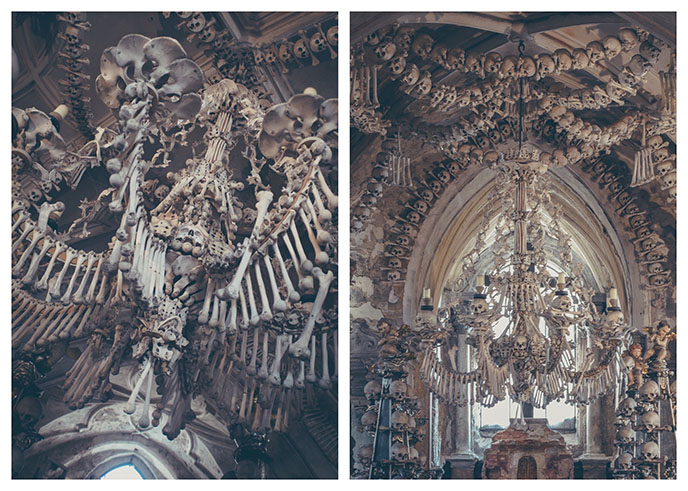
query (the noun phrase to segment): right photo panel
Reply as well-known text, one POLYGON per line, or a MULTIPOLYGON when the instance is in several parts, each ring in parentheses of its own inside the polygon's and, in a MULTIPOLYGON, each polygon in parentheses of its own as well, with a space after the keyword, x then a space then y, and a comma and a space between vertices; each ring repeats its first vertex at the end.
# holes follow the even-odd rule
POLYGON ((351 152, 351 361, 350 477, 357 479, 676 479, 676 12, 438 12, 428 13, 354 12, 351 16, 350 116, 351 152))

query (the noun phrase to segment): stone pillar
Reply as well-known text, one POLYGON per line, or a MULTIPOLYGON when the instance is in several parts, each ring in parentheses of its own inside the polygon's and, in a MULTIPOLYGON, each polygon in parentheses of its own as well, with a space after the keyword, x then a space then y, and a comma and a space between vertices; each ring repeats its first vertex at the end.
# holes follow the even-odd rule
MULTIPOLYGON (((584 479, 606 479, 607 468, 610 458, 603 453, 602 448, 602 429, 601 424, 607 419, 602 417, 602 399, 598 399, 586 407, 584 425, 585 451, 577 460, 582 470, 584 479)), ((585 337, 581 339, 582 353, 589 348, 589 339, 585 337)))
MULTIPOLYGON (((456 451, 444 459, 451 465, 451 479, 473 479, 475 464, 477 460, 472 448, 472 439, 471 406, 467 403, 465 407, 457 406, 455 416, 454 447, 456 451)), ((458 337, 457 364, 457 369, 462 372, 468 371, 470 358, 469 347, 466 343, 466 333, 465 328, 459 331, 458 337)), ((466 399, 468 399, 468 394, 464 393, 466 399)))

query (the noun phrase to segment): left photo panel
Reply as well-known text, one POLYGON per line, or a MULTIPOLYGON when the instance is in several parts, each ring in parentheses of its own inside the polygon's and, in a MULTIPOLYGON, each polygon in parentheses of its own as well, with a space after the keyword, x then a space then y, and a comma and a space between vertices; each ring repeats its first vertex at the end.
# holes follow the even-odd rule
POLYGON ((11 343, 12 363, 12 478, 17 479, 336 479, 338 475, 338 234, 338 112, 337 89, 338 23, 337 12, 70 12, 61 13, 13 12, 12 17, 11 343))

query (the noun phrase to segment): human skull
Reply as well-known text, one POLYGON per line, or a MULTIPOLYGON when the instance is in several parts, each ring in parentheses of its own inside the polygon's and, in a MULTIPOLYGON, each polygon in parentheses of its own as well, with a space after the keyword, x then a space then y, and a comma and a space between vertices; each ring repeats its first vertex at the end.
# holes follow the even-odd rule
POLYGON ((369 410, 371 411, 366 411, 361 418, 361 424, 368 427, 375 426, 377 422, 378 416, 376 411, 374 410, 369 410))
POLYGON ((396 45, 391 42, 386 42, 386 43, 378 45, 376 49, 375 48, 375 53, 379 62, 385 62, 391 60, 396 52, 396 45))
POLYGON ((659 447, 656 442, 650 441, 642 444, 640 448, 640 454, 643 460, 655 460, 659 459, 659 447))
POLYGON ((32 430, 41 418, 43 413, 42 410, 42 404, 38 399, 32 396, 26 396, 19 401, 15 408, 23 429, 32 430))
POLYGON ((466 55, 465 62, 465 67, 468 71, 477 75, 482 76, 483 68, 482 69, 483 64, 482 55, 476 52, 470 52, 466 55))
POLYGON ((518 73, 520 77, 532 77, 537 73, 537 68, 535 62, 532 57, 526 56, 521 56, 518 61, 518 73))
POLYGON ((390 395, 396 400, 402 400, 405 398, 407 391, 407 385, 403 381, 399 380, 395 380, 390 383, 389 391, 390 395))
POLYGON ((376 182, 372 181, 368 183, 367 188, 368 192, 374 196, 378 197, 382 194, 383 190, 383 186, 380 182, 376 182))
POLYGON ((566 156, 569 163, 574 163, 578 162, 581 158, 582 157, 580 152, 578 148, 574 146, 571 146, 566 148, 566 156))
POLYGON ((441 66, 445 66, 448 52, 448 48, 444 45, 439 43, 434 46, 430 54, 430 59, 441 66))
POLYGON ((364 393, 367 399, 371 403, 379 398, 382 391, 382 387, 378 381, 374 380, 370 380, 364 387, 364 393))
POLYGON ((646 433, 650 433, 654 432, 656 428, 660 427, 660 418, 657 412, 653 411, 648 411, 643 414, 640 420, 639 428, 646 433))
POLYGON ((548 116, 556 123, 558 123, 567 112, 567 111, 566 107, 562 106, 555 106, 549 111, 548 112, 548 116))
POLYGON ((282 62, 286 64, 292 61, 293 57, 291 48, 288 42, 284 41, 279 47, 278 50, 278 54, 282 62))
POLYGON ((552 74, 555 71, 556 67, 554 59, 550 55, 546 54, 541 54, 536 57, 537 63, 537 70, 538 78, 540 79, 552 74))
POLYGON ((405 84, 411 86, 417 83, 420 76, 420 70, 415 64, 411 63, 412 64, 407 64, 402 76, 401 81, 405 84))
POLYGON ((413 203, 412 207, 420 213, 426 215, 429 207, 429 206, 426 201, 422 200, 417 200, 413 203))
POLYGON ((386 183, 389 178, 389 170, 387 166, 379 166, 379 165, 373 168, 372 174, 372 178, 381 183, 386 183))
POLYGON ((483 298, 478 297, 474 299, 471 305, 471 312, 475 315, 480 315, 486 313, 489 309, 487 301, 483 298))
POLYGON ((608 36, 602 40, 604 52, 606 57, 610 60, 616 57, 620 53, 622 48, 621 43, 617 37, 613 36, 608 36))
POLYGON ((308 47, 304 38, 301 38, 294 42, 293 49, 294 53, 297 58, 301 59, 305 59, 309 57, 310 53, 308 47))
POLYGON ((663 146, 664 145, 664 141, 661 135, 653 135, 647 139, 647 145, 653 150, 657 150, 663 146))
POLYGON ((364 206, 358 206, 354 208, 353 213, 354 217, 355 217, 359 220, 363 221, 367 220, 370 216, 371 212, 369 208, 364 206))
POLYGON ((360 447, 358 453, 359 462, 365 466, 369 465, 372 460, 373 456, 373 444, 368 444, 370 445, 365 445, 360 447))
POLYGON ((408 415, 404 412, 400 410, 396 410, 391 414, 390 421, 391 427, 396 431, 400 432, 405 431, 408 426, 408 415))
POLYGON ((311 50, 316 53, 323 52, 327 47, 327 41, 323 35, 320 31, 316 31, 311 37, 309 43, 311 50))
POLYGON ((586 50, 581 48, 577 48, 573 50, 573 69, 586 69, 590 64, 590 59, 588 54, 586 50))
POLYGON ((556 295, 556 296, 553 302, 553 306, 557 309, 563 311, 569 311, 571 307, 571 301, 568 295, 556 295))
POLYGON ((420 97, 429 94, 432 88, 432 82, 431 75, 429 71, 424 71, 423 76, 413 88, 413 93, 415 97, 420 97))
POLYGON ((630 418, 635 413, 637 406, 636 402, 632 397, 627 397, 618 405, 616 413, 620 416, 627 418, 630 418))
POLYGON ((658 149, 653 152, 653 156, 657 162, 658 161, 659 161, 668 159, 670 155, 669 149, 667 147, 663 147, 658 149))
POLYGON ((618 469, 627 470, 632 469, 633 465, 632 461, 633 457, 631 454, 626 452, 620 455, 616 460, 615 467, 618 469))
POLYGON ((590 64, 593 65, 600 61, 604 57, 605 53, 604 50, 604 46, 598 41, 593 41, 588 43, 586 47, 586 52, 590 61, 590 64))
POLYGON ((571 53, 566 49, 561 48, 555 51, 552 56, 556 65, 556 72, 562 72, 567 71, 571 69, 573 65, 573 61, 571 53))
POLYGON ((639 50, 641 55, 646 59, 653 65, 657 63, 661 54, 661 50, 659 49, 647 40, 646 40, 641 43, 639 50))
POLYGON ((418 462, 420 458, 418 450, 414 447, 413 446, 409 448, 409 452, 408 457, 410 461, 414 462, 418 462))
POLYGON ((670 188, 676 185, 677 181, 677 175, 676 170, 671 170, 673 171, 669 172, 662 176, 662 183, 663 181, 662 189, 665 190, 670 188))
POLYGON ((412 52, 423 59, 427 59, 431 53, 434 42, 432 38, 428 34, 422 33, 416 36, 411 46, 412 52))
POLYGON ((500 53, 495 52, 491 52, 486 55, 484 63, 484 68, 486 73, 499 73, 502 63, 502 57, 500 53))
POLYGON ((399 56, 394 58, 387 63, 387 67, 394 76, 402 74, 406 66, 406 58, 403 56, 399 56))
POLYGON ((458 70, 464 66, 465 57, 465 53, 463 49, 459 48, 450 48, 447 54, 447 67, 451 70, 458 70))
POLYGON ((620 40, 623 51, 630 51, 638 44, 639 40, 637 33, 634 29, 628 28, 623 28, 617 32, 618 40, 620 40))
POLYGON ((655 402, 658 398, 660 394, 660 388, 656 381, 651 380, 647 380, 640 388, 638 392, 638 398, 643 402, 647 402, 651 403, 655 402))
POLYGON ((618 430, 616 434, 616 441, 625 444, 629 444, 635 440, 635 432, 630 425, 622 425, 618 430))
POLYGON ((528 338, 523 335, 516 335, 513 340, 513 353, 515 357, 519 358, 526 357, 528 350, 528 338))
POLYGON ((406 445, 400 442, 395 442, 391 448, 391 459, 402 462, 408 460, 408 449, 406 445))
POLYGON ((515 77, 518 72, 518 59, 514 56, 510 55, 503 58, 500 70, 500 74, 502 78, 508 78, 515 77))
POLYGON ((206 20, 204 14, 200 12, 198 12, 191 17, 186 23, 186 27, 193 32, 198 33, 202 31, 206 24, 206 20))
POLYGON ((327 40, 331 46, 337 46, 338 44, 338 25, 334 25, 328 29, 326 34, 327 40))

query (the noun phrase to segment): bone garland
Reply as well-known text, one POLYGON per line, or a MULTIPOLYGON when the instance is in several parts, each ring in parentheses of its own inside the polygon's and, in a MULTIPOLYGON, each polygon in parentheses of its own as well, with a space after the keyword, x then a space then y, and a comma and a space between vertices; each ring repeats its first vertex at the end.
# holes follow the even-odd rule
POLYGON ((86 56, 89 50, 89 46, 83 42, 83 31, 90 31, 90 23, 84 20, 85 14, 81 13, 69 13, 63 16, 58 14, 58 19, 64 22, 63 31, 58 33, 58 37, 65 39, 66 45, 58 54, 62 62, 58 67, 62 68, 66 73, 66 78, 60 82, 61 87, 71 106, 71 113, 75 118, 80 131, 88 140, 92 139, 95 133, 95 128, 91 122, 93 116, 89 98, 84 95, 90 76, 83 74, 83 67, 90 63, 86 56))

